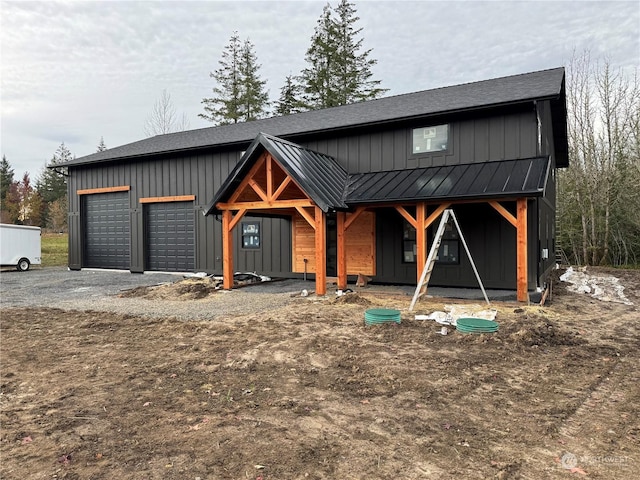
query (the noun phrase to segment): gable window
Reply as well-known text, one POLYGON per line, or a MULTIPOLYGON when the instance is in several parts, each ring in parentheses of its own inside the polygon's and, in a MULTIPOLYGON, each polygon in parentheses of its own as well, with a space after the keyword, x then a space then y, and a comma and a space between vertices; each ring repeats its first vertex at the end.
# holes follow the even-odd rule
POLYGON ((247 249, 259 249, 261 241, 260 236, 260 222, 242 222, 242 248, 247 249))
POLYGON ((444 151, 448 149, 449 124, 434 126, 424 127, 413 129, 412 136, 412 152, 414 155, 432 152, 444 151))

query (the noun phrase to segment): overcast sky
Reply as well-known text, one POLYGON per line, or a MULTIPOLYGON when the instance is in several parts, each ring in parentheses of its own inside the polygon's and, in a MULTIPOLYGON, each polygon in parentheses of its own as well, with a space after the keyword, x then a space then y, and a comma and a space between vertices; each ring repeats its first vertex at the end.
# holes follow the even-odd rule
MULTIPOLYGON (((193 129, 212 125, 196 116, 202 112, 201 98, 210 96, 213 82, 208 73, 218 68, 218 61, 234 30, 253 42, 272 99, 277 99, 286 74, 298 74, 305 65, 304 55, 325 1, 215 1, 185 2, 82 1, 56 2, 0 1, 1 66, 1 152, 14 168, 16 180, 27 170, 34 181, 62 141, 77 158, 95 152, 101 136, 109 148, 145 138, 144 123, 164 88, 170 93, 178 114, 185 113, 193 129)), ((355 1, 365 47, 378 62, 373 74, 392 95, 567 65, 573 51, 589 50, 593 59, 607 56, 614 67, 633 69, 640 62, 640 3, 636 1, 355 1)))

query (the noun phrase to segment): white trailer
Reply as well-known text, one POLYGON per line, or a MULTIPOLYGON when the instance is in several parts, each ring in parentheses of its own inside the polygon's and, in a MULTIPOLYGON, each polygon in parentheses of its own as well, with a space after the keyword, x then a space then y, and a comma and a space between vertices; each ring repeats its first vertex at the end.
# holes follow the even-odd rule
POLYGON ((4 224, 0 224, 0 266, 14 266, 20 271, 25 271, 29 269, 30 265, 37 265, 41 264, 41 227, 4 224))

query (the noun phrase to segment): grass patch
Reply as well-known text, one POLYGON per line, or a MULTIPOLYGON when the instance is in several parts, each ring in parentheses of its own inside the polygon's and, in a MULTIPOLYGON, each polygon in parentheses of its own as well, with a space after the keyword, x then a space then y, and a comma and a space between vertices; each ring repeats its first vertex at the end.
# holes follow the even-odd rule
POLYGON ((41 240, 42 264, 44 266, 68 266, 68 234, 50 233, 42 233, 41 240))

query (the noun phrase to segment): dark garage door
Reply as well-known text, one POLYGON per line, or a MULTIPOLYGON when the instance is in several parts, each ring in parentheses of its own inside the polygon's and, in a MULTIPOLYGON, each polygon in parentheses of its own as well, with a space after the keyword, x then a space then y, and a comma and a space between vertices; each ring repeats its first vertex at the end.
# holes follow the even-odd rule
POLYGON ((83 266, 88 267, 126 269, 130 269, 130 230, 129 207, 129 192, 117 192, 115 193, 102 193, 83 196, 84 202, 84 253, 83 266))
POLYGON ((193 202, 169 202, 167 203, 153 203, 145 205, 146 224, 147 263, 146 269, 154 271, 176 271, 180 272, 193 271, 195 267, 194 214, 193 202))

